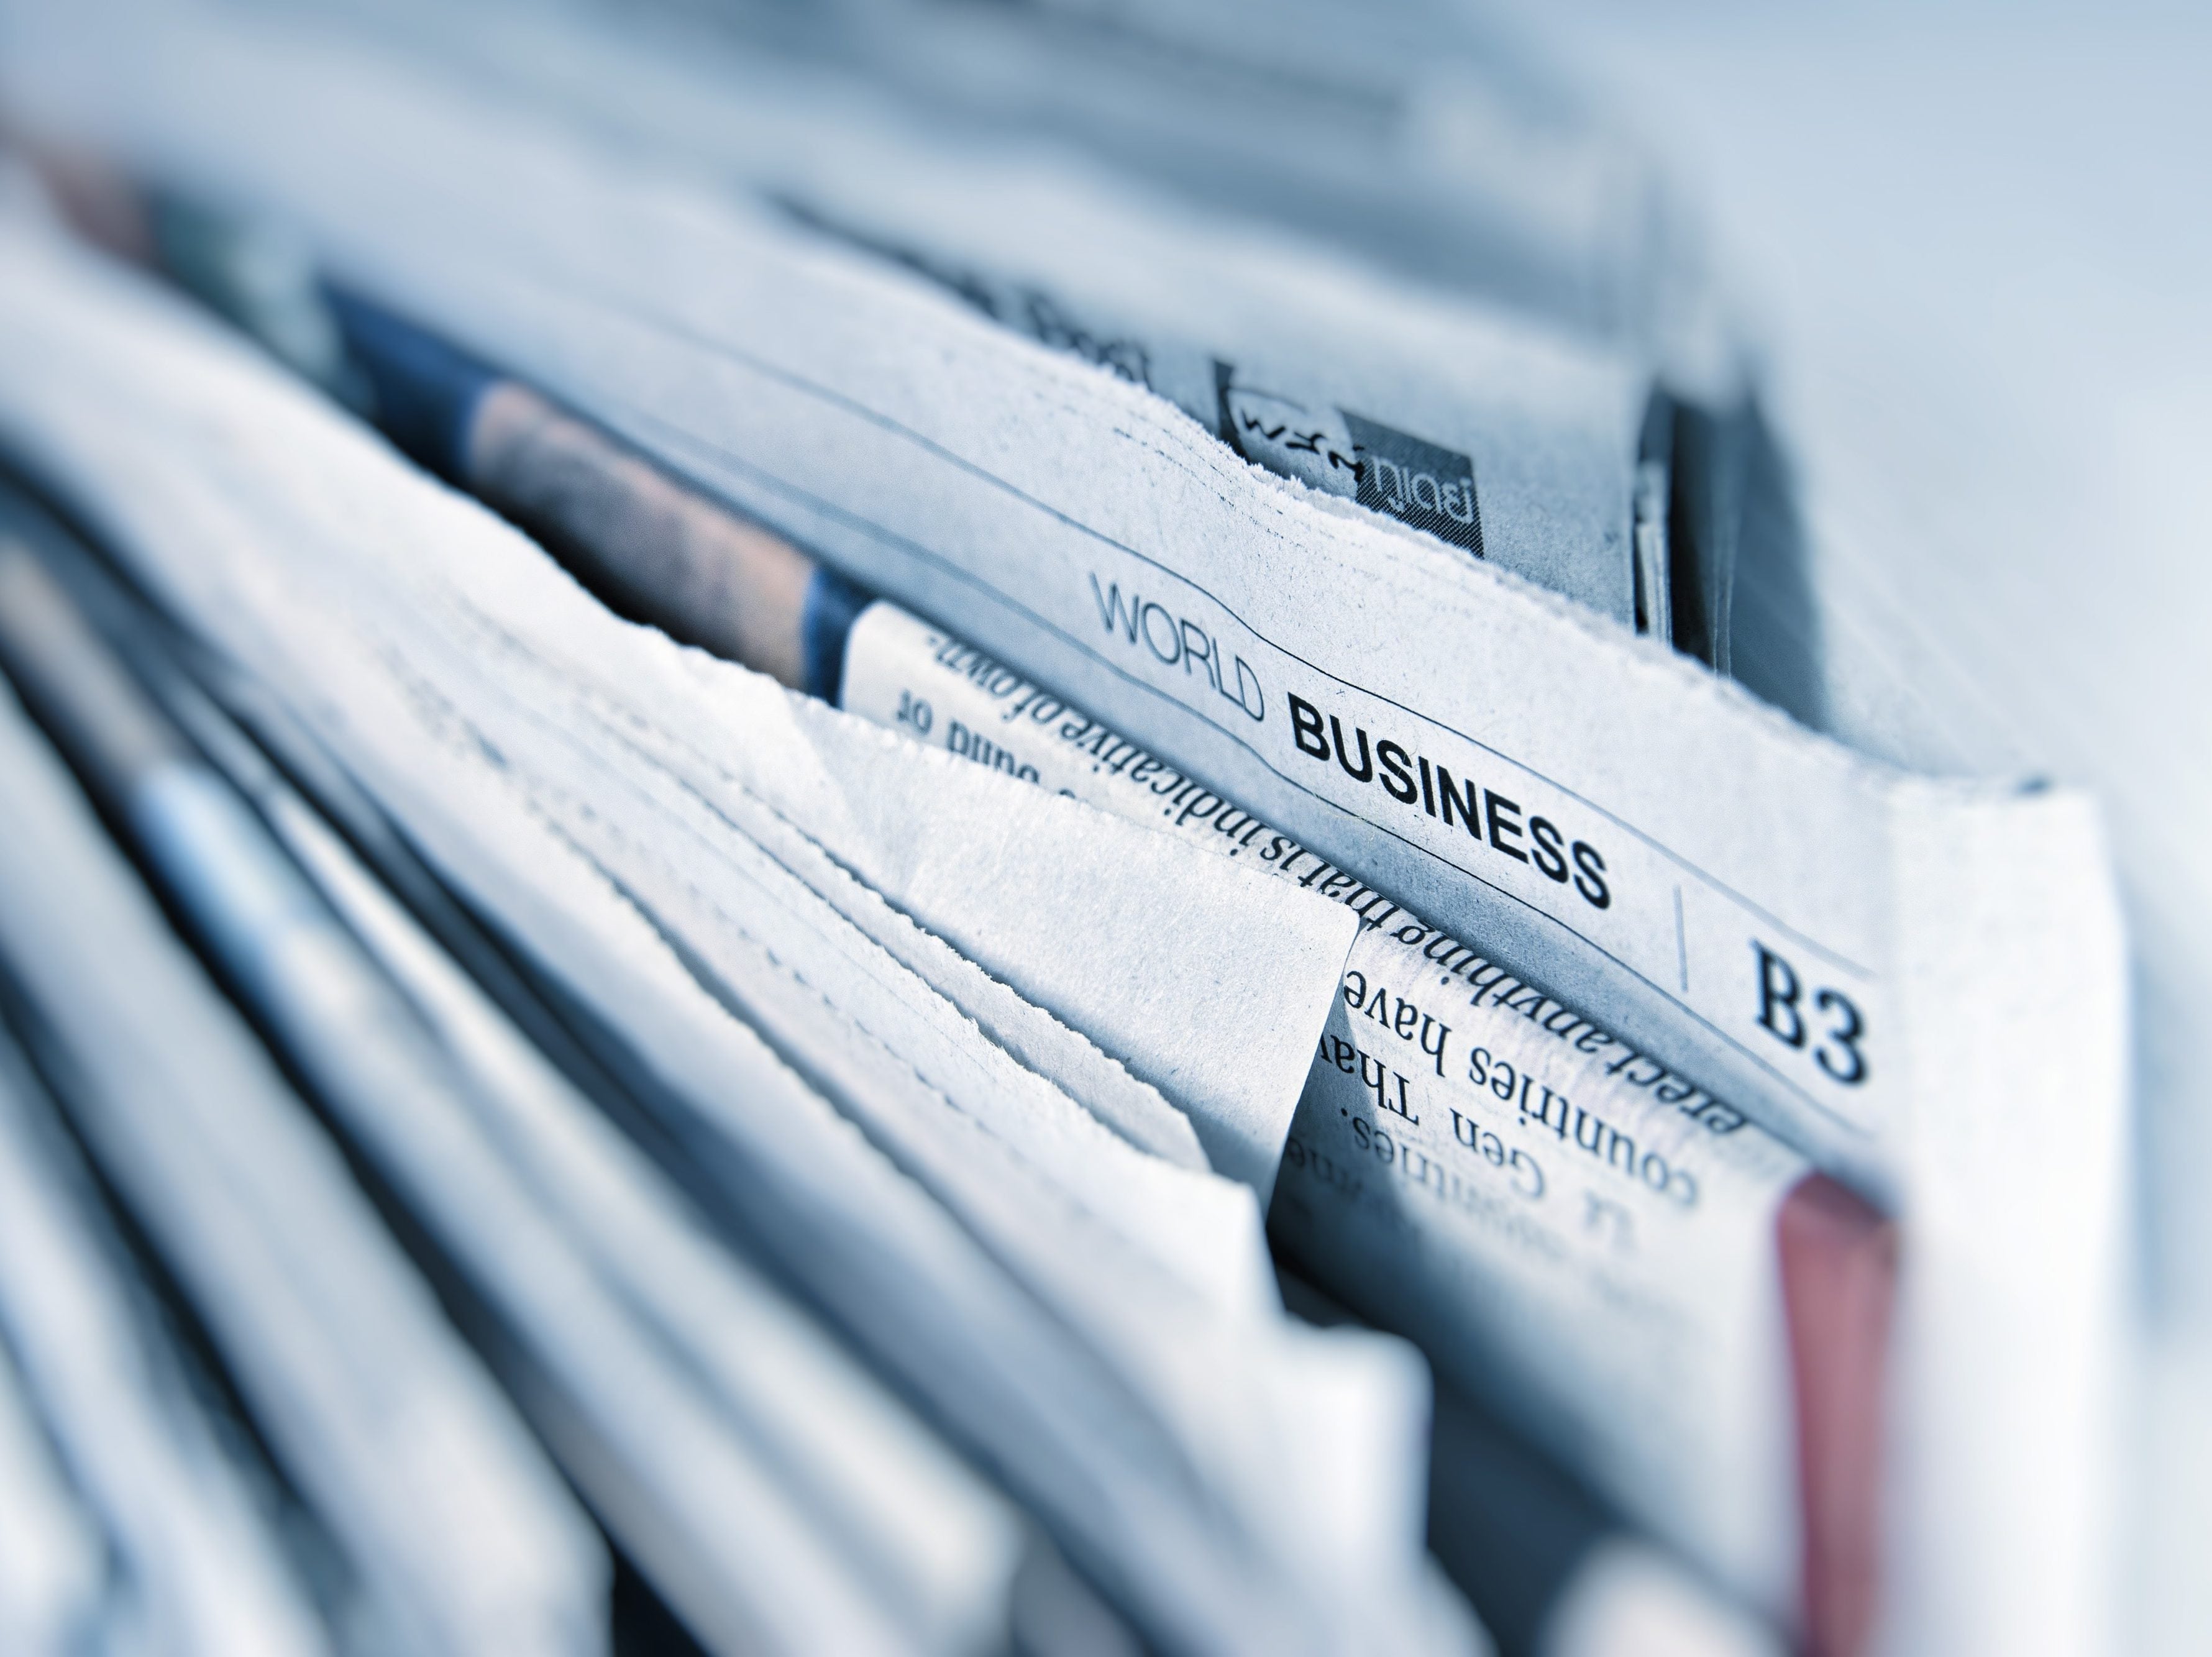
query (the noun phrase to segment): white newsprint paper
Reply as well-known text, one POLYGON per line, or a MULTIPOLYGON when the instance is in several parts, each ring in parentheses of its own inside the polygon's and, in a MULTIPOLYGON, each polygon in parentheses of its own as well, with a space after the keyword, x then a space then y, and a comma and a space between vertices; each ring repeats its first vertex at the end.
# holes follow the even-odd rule
MULTIPOLYGON (((1326 0, 1276 0, 1264 9, 1176 0, 975 7, 908 0, 793 9, 773 0, 730 0, 707 15, 726 33, 772 51, 793 46, 865 70, 953 121, 988 121, 1000 132, 1046 133, 1217 208, 1292 225, 1439 283, 1492 293, 1608 337, 1671 337, 1696 325, 1696 239, 1637 137, 1518 40, 1510 15, 1443 0, 1369 0, 1351 15, 1326 0)), ((696 6, 652 1, 602 8, 625 30, 698 21, 696 6)))
POLYGON ((1919 1623, 1894 1630, 1965 1630, 1988 1648, 2100 1648, 2099 1566, 2112 1509, 2127 1059, 2125 962, 2101 826, 2089 801, 2068 791, 1907 775, 1807 733, 1725 683, 1507 576, 1246 464, 1171 405, 1110 374, 994 328, 941 294, 743 212, 718 191, 403 70, 350 41, 342 52, 244 23, 94 27, 24 8, 9 63, 21 99, 99 127, 146 165, 295 223, 344 276, 623 433, 691 478, 1001 659, 1207 785, 1610 1029, 1900 1210, 1911 1230, 1902 1314, 1894 1572, 1919 1623), (39 21, 82 52, 36 51, 39 21))
POLYGON ((601 1649, 607 1566, 593 1534, 482 1367, 462 1345, 328 1141, 156 908, 61 767, 0 698, 0 753, 11 796, 9 832, 0 851, 0 949, 21 976, 51 1062, 67 1070, 70 1118, 102 1171, 171 1264, 289 1478, 345 1551, 368 1617, 431 1649, 532 1650, 590 1657, 601 1649))
POLYGON ((1000 1634, 1021 1535, 1014 1515, 811 1321, 708 1235, 686 1197, 611 1121, 589 1106, 359 864, 340 838, 274 775, 264 779, 258 802, 315 880, 468 1069, 491 1129, 622 1291, 702 1375, 798 1493, 798 1503, 878 1581, 919 1647, 947 1652, 985 1648, 1000 1634))
POLYGON ((1386 276, 1360 262, 1155 192, 1065 153, 947 133, 942 125, 898 114, 816 64, 681 45, 572 10, 495 8, 455 15, 445 7, 416 19, 423 50, 457 55, 504 85, 770 197, 801 223, 926 278, 1004 325, 1152 390, 1258 466, 1340 496, 1631 624, 1636 610, 1631 531, 1636 473, 1655 378, 1650 367, 1469 297, 1386 276))
MULTIPOLYGON (((649 1085, 644 1097, 759 1247, 951 1436, 1047 1522, 1093 1578, 1164 1645, 1239 1651, 1474 1651, 1480 1636, 1431 1573, 1420 1543, 1427 1376, 1417 1353, 1394 1338, 1297 1325, 1275 1298, 1252 1187, 1139 1147, 1018 1054, 883 942, 898 918, 815 889, 833 873, 782 841, 788 866, 744 822, 784 807, 825 854, 861 837, 911 822, 909 853, 938 844, 921 822, 973 785, 1013 795, 1032 832, 1013 842, 979 818, 967 830, 1035 927, 1109 912, 1053 908, 1060 880, 1118 890, 1125 931, 1097 946, 1127 982, 1122 1017, 1190 1028, 1254 1071, 1289 1077, 1279 1134, 1335 994, 1355 919, 1312 895, 816 708, 801 722, 790 692, 611 616, 520 534, 401 464, 378 439, 176 300, 33 230, 15 232, 0 259, 0 332, 15 373, 0 387, 0 446, 71 502, 159 602, 281 695, 459 893, 620 1041, 649 1085), (1197 961, 1250 963, 1164 1005, 1150 1000, 1197 961), (780 795, 754 792, 750 771, 770 759, 790 765, 780 795), (1183 926, 1214 931, 1172 960, 1183 926)), ((532 1338, 560 1348, 606 1447, 600 1487, 631 1470, 682 1484, 686 1443, 576 1265, 488 1154, 449 1170, 408 1147, 408 1170, 536 1309, 532 1338), (468 1189, 501 1197, 498 1211, 465 1215, 468 1189)), ((747 1532, 724 1525, 663 1533, 676 1551, 733 1547, 747 1532)), ((796 1594, 775 1608, 797 1618, 832 1608, 796 1594)), ((732 1497, 710 1480, 693 1518, 732 1497)))
POLYGON ((1798 1483, 1775 1229, 1779 1205, 1810 1168, 1806 1158, 1699 1089, 1181 772, 1118 738, 1097 752, 1091 719, 1012 670, 885 600, 859 615, 847 639, 840 705, 972 764, 1083 799, 1338 901, 1362 922, 1289 1139, 1270 1225, 1303 1266, 1365 1313, 1415 1337, 1453 1382, 1521 1426, 1595 1487, 1780 1618, 1790 1616, 1799 1582, 1798 1483))
MULTIPOLYGON (((96 1202, 89 1177, 13 1040, 0 1035, 0 1323, 26 1394, 98 1528, 129 1593, 110 1601, 99 1631, 120 1648, 160 1649, 166 1639, 185 1649, 234 1652, 251 1657, 328 1657, 333 1648, 256 1496, 196 1401, 147 1294, 121 1259, 122 1242, 96 1202)), ((10 744, 10 771, 27 756, 59 770, 58 757, 39 751, 25 716, 9 697, 0 731, 32 742, 10 744)))
MULTIPOLYGON (((45 1653, 92 1648, 98 1635, 105 1569, 102 1539, 60 1466, 22 1386, 15 1361, 0 1352, 0 1636, 9 1649, 45 1653)), ((0 1072, 0 1089, 9 1085, 0 1072)))

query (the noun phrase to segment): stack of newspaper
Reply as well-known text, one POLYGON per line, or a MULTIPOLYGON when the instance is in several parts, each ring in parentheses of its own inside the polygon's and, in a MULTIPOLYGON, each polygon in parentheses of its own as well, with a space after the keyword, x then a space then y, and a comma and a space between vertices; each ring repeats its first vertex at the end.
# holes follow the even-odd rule
POLYGON ((7 3, 0 34, 0 1645, 31 1652, 1816 1653, 2106 1648, 2124 1338, 2126 958, 2096 810, 2065 789, 1909 775, 1796 725, 1744 687, 1796 637, 1771 434, 1694 228, 1638 144, 1481 19, 1453 6, 694 3, 7 3))

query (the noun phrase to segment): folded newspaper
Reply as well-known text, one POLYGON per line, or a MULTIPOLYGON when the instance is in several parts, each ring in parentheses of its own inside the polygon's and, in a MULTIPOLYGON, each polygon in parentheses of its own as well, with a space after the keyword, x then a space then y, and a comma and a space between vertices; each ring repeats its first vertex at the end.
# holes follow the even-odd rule
POLYGON ((28 1268, 0 1272, 0 1625, 35 1651, 141 1638, 246 1650, 1114 1651, 1899 1651, 2106 1648, 2124 1344, 2129 1046, 2125 955, 2097 810, 2063 788, 1902 773, 1795 725, 1727 679, 1750 392, 1678 222, 1632 146, 1455 13, 1440 52, 1468 82, 1391 81, 1378 37, 1341 56, 1207 7, 725 9, 100 3, 0 5, 0 1158, 28 1268), (1419 234, 1369 234, 1418 185, 1383 161, 1418 128, 1449 192, 1419 234), (1305 113, 1345 130, 1296 161, 1255 140, 1305 113))

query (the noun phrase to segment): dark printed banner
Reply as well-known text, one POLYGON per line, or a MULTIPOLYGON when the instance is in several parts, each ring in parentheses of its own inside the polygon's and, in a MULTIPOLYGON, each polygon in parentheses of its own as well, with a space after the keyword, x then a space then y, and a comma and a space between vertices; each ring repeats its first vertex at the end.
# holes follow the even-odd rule
POLYGON ((1342 413, 1359 462, 1357 500, 1363 505, 1397 519, 1481 557, 1484 549, 1472 463, 1467 456, 1438 446, 1346 410, 1342 413))

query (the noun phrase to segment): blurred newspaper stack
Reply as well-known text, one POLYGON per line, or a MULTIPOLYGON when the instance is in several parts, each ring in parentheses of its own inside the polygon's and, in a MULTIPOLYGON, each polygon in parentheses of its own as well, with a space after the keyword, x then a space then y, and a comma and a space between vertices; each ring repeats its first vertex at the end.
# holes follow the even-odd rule
POLYGON ((1791 548, 1767 533, 1775 437, 1690 219, 1638 143, 1496 27, 1460 9, 956 3, 32 3, 0 5, 0 1625, 25 1650, 1808 1653, 2112 1649, 2130 1099, 2126 955, 2095 805, 2062 787, 1910 774, 1793 723, 1729 675, 1783 648, 1791 548))

